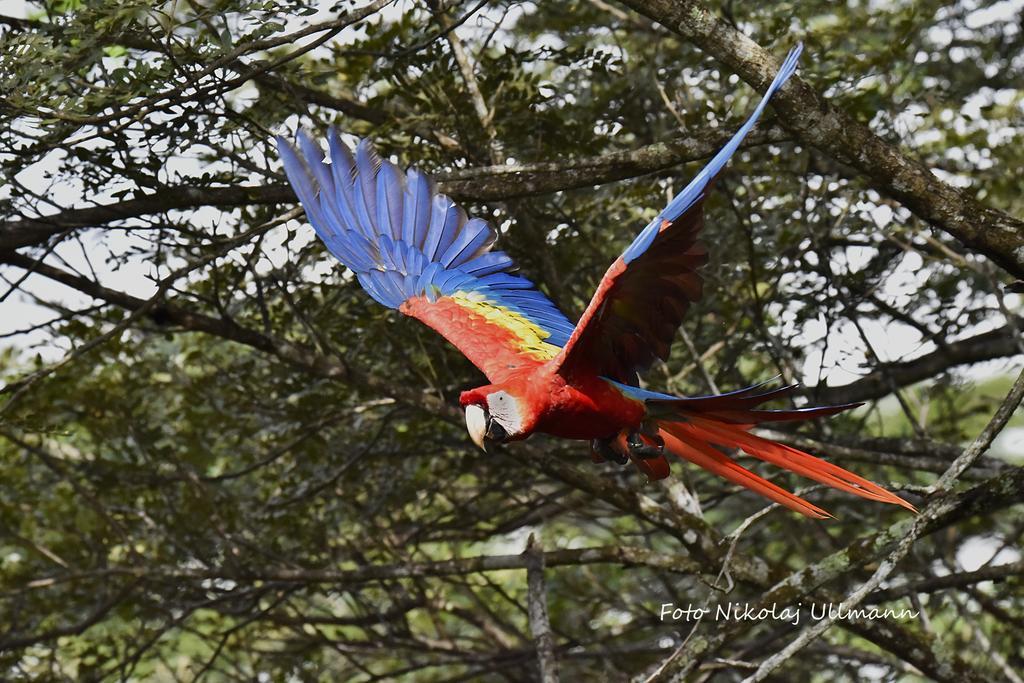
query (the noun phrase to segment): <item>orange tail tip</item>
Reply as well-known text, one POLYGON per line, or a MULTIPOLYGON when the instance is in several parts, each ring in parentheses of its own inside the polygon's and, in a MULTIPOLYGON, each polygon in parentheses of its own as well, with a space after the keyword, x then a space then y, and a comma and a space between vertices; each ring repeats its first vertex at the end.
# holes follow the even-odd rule
POLYGON ((767 440, 748 433, 742 427, 690 416, 690 423, 660 423, 660 428, 667 450, 706 469, 719 476, 750 489, 790 509, 813 518, 832 517, 827 512, 749 471, 715 448, 711 444, 741 449, 753 456, 823 484, 872 500, 899 505, 915 512, 914 506, 884 488, 840 467, 786 445, 767 440))
POLYGON ((689 426, 697 432, 706 432, 708 440, 721 445, 741 448, 748 454, 823 484, 869 499, 901 506, 913 512, 917 512, 916 507, 884 488, 843 468, 787 445, 768 440, 741 430, 730 429, 730 426, 698 418, 689 426))

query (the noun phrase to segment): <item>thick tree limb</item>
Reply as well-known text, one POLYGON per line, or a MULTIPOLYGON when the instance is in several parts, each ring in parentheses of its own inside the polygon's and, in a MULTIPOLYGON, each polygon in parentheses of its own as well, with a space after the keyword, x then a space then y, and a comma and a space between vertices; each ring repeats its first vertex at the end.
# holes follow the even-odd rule
POLYGON ((0 225, 0 251, 7 251, 40 244, 54 236, 71 229, 100 226, 119 221, 138 218, 168 211, 210 206, 225 208, 257 204, 268 204, 294 201, 294 195, 286 184, 257 187, 196 187, 182 186, 164 189, 152 194, 110 204, 78 209, 69 209, 60 213, 39 218, 8 221, 0 225))
POLYGON ((950 342, 944 346, 917 358, 899 363, 886 364, 858 380, 846 385, 831 387, 806 387, 802 392, 817 402, 835 404, 873 400, 888 395, 894 386, 900 388, 929 379, 957 366, 1013 356, 1019 353, 1016 328, 1011 324, 958 341, 950 342))
MULTIPOLYGON (((802 140, 861 172, 871 185, 902 203, 921 219, 946 231, 968 247, 986 256, 1019 278, 1024 278, 1024 221, 998 210, 985 206, 963 191, 942 181, 925 165, 876 135, 864 124, 855 120, 796 75, 773 97, 772 104, 781 115, 780 120, 802 140)), ((624 4, 675 32, 722 62, 753 86, 764 90, 778 71, 780 61, 745 35, 694 0, 621 0, 624 4)))
MULTIPOLYGON (((62 574, 33 580, 32 588, 40 588, 68 581, 124 576, 141 579, 178 581, 195 579, 202 580, 223 579, 269 581, 280 583, 325 583, 343 587, 378 581, 424 577, 459 576, 483 572, 526 569, 537 560, 524 553, 515 555, 486 555, 427 562, 405 561, 393 564, 370 564, 353 569, 254 568, 239 571, 231 568, 158 570, 129 565, 109 567, 88 572, 62 574)), ((542 551, 544 567, 578 566, 596 564, 616 564, 624 566, 647 566, 683 574, 691 574, 699 571, 698 565, 687 557, 657 552, 634 546, 604 546, 598 547, 542 551)))
MULTIPOLYGON (((472 202, 518 198, 601 184, 660 171, 685 162, 703 159, 713 155, 729 137, 723 131, 706 131, 692 136, 680 137, 665 143, 656 143, 633 150, 559 162, 492 166, 435 175, 442 190, 457 200, 472 202)), ((169 211, 211 206, 226 208, 262 204, 291 203, 296 201, 293 191, 285 183, 254 187, 198 187, 182 186, 165 189, 153 194, 107 205, 67 210, 55 215, 32 219, 10 220, 0 224, 0 252, 40 244, 65 230, 100 226, 115 222, 169 211)), ((785 139, 779 128, 770 128, 751 134, 747 145, 760 145, 785 139)))
MULTIPOLYGON (((303 368, 317 376, 352 381, 354 373, 338 360, 317 354, 302 346, 264 334, 243 326, 230 319, 218 318, 184 308, 175 304, 163 302, 154 304, 145 299, 105 287, 89 279, 37 261, 19 253, 10 253, 2 256, 3 262, 33 271, 76 290, 129 311, 135 311, 149 306, 148 316, 157 324, 177 326, 189 331, 202 332, 264 351, 303 368)), ((367 378, 363 378, 371 385, 377 385, 382 392, 386 389, 383 383, 367 378)))
POLYGON ((974 571, 962 572, 912 581, 886 589, 874 592, 870 597, 872 602, 883 602, 898 599, 913 593, 930 593, 953 588, 959 588, 989 581, 1003 581, 1011 577, 1024 576, 1024 561, 1018 561, 1009 563, 984 567, 974 571))
POLYGON ((42 633, 28 634, 4 633, 0 639, 0 651, 9 651, 30 646, 42 642, 56 640, 62 637, 82 634, 101 621, 130 595, 136 586, 137 580, 124 586, 112 593, 93 608, 85 618, 78 622, 52 628, 42 633))

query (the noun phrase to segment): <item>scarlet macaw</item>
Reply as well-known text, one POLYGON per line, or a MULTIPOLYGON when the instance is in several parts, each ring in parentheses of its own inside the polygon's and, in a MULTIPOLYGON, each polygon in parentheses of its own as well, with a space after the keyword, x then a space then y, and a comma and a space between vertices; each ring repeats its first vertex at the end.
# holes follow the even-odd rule
POLYGON ((762 384, 721 395, 683 398, 638 388, 636 377, 657 358, 665 359, 676 331, 690 303, 700 298, 703 282, 696 269, 707 261, 705 248, 696 240, 703 223, 703 203, 709 186, 758 119, 772 94, 794 73, 802 46, 796 45, 751 116, 725 146, 634 240, 606 273, 576 326, 528 280, 512 274, 513 262, 505 253, 490 249, 497 235, 485 220, 470 217, 417 170, 410 168, 404 176, 394 164, 380 158, 365 139, 358 144, 354 157, 332 128, 328 135, 330 165, 323 164, 323 149, 300 131, 301 156, 283 137, 276 138, 285 171, 315 230, 331 253, 355 273, 362 286, 377 302, 424 322, 455 346, 486 375, 490 383, 460 394, 470 438, 480 447, 525 439, 536 432, 590 442, 594 459, 631 460, 652 480, 668 476, 667 451, 807 516, 824 519, 829 513, 742 467, 717 447, 738 448, 753 456, 819 482, 870 499, 915 508, 887 490, 844 469, 789 446, 752 435, 749 428, 760 423, 807 419, 837 413, 860 404, 781 410, 756 409, 763 402, 789 394, 793 385, 761 392, 762 384))

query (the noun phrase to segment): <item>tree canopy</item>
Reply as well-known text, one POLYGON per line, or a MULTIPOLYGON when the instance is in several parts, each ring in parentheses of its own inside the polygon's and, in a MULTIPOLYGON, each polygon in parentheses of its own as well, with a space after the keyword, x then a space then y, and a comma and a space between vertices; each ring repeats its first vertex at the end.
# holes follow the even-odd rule
POLYGON ((1021 680, 1024 631, 1024 475, 1020 417, 1021 292, 1024 278, 1024 10, 1017 0, 753 3, 652 0, 384 0, 325 3, 272 0, 46 0, 0 18, 0 374, 0 678, 19 680, 742 680, 1021 680), (466 437, 457 398, 482 375, 432 331, 374 303, 314 237, 281 170, 272 136, 335 128, 435 177, 444 191, 499 229, 501 246, 562 310, 578 317, 607 266, 742 122, 797 40, 806 44, 800 69, 719 179, 707 204, 705 294, 687 315, 669 360, 646 374, 645 386, 688 396, 725 391, 770 378, 804 382, 796 403, 865 402, 857 411, 770 436, 822 455, 896 491, 922 509, 916 516, 745 463, 832 511, 835 521, 806 520, 680 461, 669 480, 651 483, 633 468, 591 463, 586 444, 539 437, 483 455, 466 437), (718 605, 802 608, 802 620, 715 618, 718 605), (812 620, 809 609, 844 601, 884 614, 812 620), (713 610, 701 621, 671 616, 689 606, 713 610))

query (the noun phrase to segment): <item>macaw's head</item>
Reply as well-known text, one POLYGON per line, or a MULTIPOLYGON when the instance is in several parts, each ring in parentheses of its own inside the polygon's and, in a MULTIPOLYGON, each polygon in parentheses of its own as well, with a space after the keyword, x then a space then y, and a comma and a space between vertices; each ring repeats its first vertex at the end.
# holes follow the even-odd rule
POLYGON ((490 385, 461 393, 460 402, 465 411, 467 429, 472 440, 477 446, 486 451, 488 444, 501 443, 526 438, 530 433, 535 422, 533 412, 525 398, 512 393, 509 388, 490 385))

